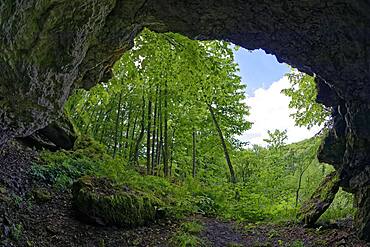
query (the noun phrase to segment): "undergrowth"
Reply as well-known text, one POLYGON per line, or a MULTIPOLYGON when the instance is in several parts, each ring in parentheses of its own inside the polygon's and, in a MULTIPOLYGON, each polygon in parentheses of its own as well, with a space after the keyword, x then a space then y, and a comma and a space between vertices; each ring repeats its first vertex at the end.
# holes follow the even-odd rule
MULTIPOLYGON (((162 177, 142 175, 132 167, 126 165, 126 161, 122 159, 113 159, 104 151, 104 147, 87 137, 80 137, 72 151, 61 151, 53 152, 45 151, 41 152, 39 161, 32 166, 33 177, 41 182, 53 185, 55 189, 63 191, 70 190, 72 183, 82 176, 91 175, 98 177, 108 177, 118 185, 124 185, 136 190, 152 194, 163 201, 166 214, 178 218, 193 214, 201 214, 207 216, 219 217, 241 221, 256 222, 267 220, 279 221, 286 220, 294 221, 297 209, 293 197, 288 197, 283 193, 276 193, 264 192, 255 187, 253 182, 232 184, 225 181, 220 182, 212 179, 200 181, 191 177, 170 180, 162 177)), ((332 208, 322 217, 326 220, 333 218, 335 219, 350 216, 353 212, 352 208, 348 206, 352 199, 342 191, 337 196, 332 208)))

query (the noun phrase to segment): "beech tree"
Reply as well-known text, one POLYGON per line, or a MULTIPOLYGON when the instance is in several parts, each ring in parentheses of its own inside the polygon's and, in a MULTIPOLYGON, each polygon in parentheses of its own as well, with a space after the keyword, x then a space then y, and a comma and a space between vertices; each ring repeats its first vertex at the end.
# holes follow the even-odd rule
POLYGON ((136 39, 134 48, 123 56, 113 67, 113 79, 87 92, 80 90, 68 102, 67 107, 80 131, 90 135, 105 145, 112 156, 125 159, 130 165, 143 168, 147 174, 169 176, 169 174, 191 173, 195 178, 198 170, 219 158, 214 156, 221 151, 224 155, 231 182, 237 182, 229 152, 236 140, 235 136, 252 126, 246 119, 248 108, 244 103, 244 86, 237 74, 238 66, 234 61, 232 49, 226 41, 195 41, 174 33, 158 34, 145 29, 136 39))

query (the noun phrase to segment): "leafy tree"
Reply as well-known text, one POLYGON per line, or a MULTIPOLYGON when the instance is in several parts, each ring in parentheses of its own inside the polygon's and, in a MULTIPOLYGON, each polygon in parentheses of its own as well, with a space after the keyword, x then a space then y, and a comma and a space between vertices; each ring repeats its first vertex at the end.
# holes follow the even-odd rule
POLYGON ((224 154, 231 182, 237 181, 229 153, 235 142, 234 136, 239 135, 251 125, 245 118, 248 113, 248 107, 243 103, 245 86, 241 84, 241 79, 237 75, 238 67, 234 60, 232 51, 228 42, 216 41, 195 41, 174 33, 158 34, 145 29, 135 41, 135 47, 124 55, 113 67, 113 78, 107 83, 87 92, 79 91, 67 105, 69 110, 81 132, 91 135, 105 145, 113 157, 121 156, 130 164, 140 168, 144 160, 146 173, 154 175, 186 174, 191 170, 194 177, 200 168, 209 169, 210 164, 215 167, 222 168, 222 162, 216 154, 221 150, 224 154))
POLYGON ((291 115, 295 120, 297 126, 305 126, 309 129, 316 125, 322 125, 328 118, 330 114, 330 109, 321 104, 316 102, 317 90, 315 82, 314 77, 308 75, 293 69, 287 74, 290 84, 291 84, 290 88, 284 89, 281 92, 290 98, 289 108, 296 110, 291 115))
POLYGON ((285 130, 281 131, 277 129, 273 131, 273 132, 269 130, 268 131, 269 138, 267 139, 262 139, 269 144, 268 145, 268 146, 274 149, 278 149, 282 147, 285 143, 288 137, 287 136, 287 130, 285 130))

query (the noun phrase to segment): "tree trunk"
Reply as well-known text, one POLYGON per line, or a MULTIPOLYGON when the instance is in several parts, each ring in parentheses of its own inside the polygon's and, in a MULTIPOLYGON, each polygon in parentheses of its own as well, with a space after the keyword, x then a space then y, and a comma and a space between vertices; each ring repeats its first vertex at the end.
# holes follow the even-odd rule
POLYGON ((129 144, 130 149, 129 147, 129 153, 128 160, 131 165, 130 161, 131 162, 132 162, 134 154, 134 144, 136 129, 138 117, 139 116, 135 115, 134 124, 132 130, 132 132, 129 143, 130 145, 129 144))
MULTIPOLYGON (((118 152, 121 156, 122 155, 123 139, 125 124, 125 115, 122 115, 121 113, 120 133, 119 139, 118 152)), ((125 110, 127 110, 127 106, 125 106, 125 110)))
POLYGON ((194 128, 193 127, 192 138, 192 143, 193 141, 192 150, 192 175, 194 179, 196 175, 196 133, 194 128))
POLYGON ((127 153, 129 142, 129 135, 131 124, 131 114, 132 110, 130 104, 128 107, 129 111, 128 112, 127 122, 127 126, 125 136, 125 142, 123 150, 124 158, 127 159, 127 157, 128 151, 127 153))
POLYGON ((227 147, 222 131, 218 123, 213 109, 211 105, 207 103, 208 108, 211 115, 219 136, 223 149, 226 161, 229 168, 230 174, 230 179, 232 183, 236 183, 236 178, 235 174, 230 158, 227 148, 227 147))
POLYGON ((103 137, 105 136, 106 132, 106 124, 105 124, 112 109, 109 109, 105 114, 103 118, 103 130, 101 132, 100 141, 98 142, 103 143, 103 137))
POLYGON ((119 99, 117 113, 115 124, 115 128, 114 143, 113 154, 113 158, 117 157, 116 156, 118 146, 118 142, 119 136, 118 138, 119 132, 119 122, 121 110, 122 94, 122 90, 119 95, 119 99))
POLYGON ((92 119, 95 114, 95 113, 97 109, 97 105, 94 105, 93 109, 89 117, 89 120, 84 129, 83 133, 88 134, 88 131, 92 122, 92 119))
POLYGON ((171 142, 170 155, 169 160, 170 158, 169 174, 171 176, 172 176, 172 172, 173 158, 174 143, 175 129, 173 129, 172 134, 171 142))
POLYGON ((139 164, 138 161, 140 145, 144 136, 145 128, 145 100, 143 95, 142 100, 142 104, 143 102, 142 109, 142 115, 140 132, 136 142, 134 153, 133 162, 137 165, 139 164))
POLYGON ((306 167, 302 167, 302 170, 300 171, 298 185, 296 191, 296 197, 295 204, 296 208, 298 206, 299 196, 300 188, 301 190, 302 179, 305 172, 307 170, 311 163, 309 163, 306 167))
POLYGON ((152 146, 151 169, 151 174, 154 175, 155 159, 155 151, 156 135, 156 131, 157 125, 156 127, 157 115, 158 101, 157 97, 158 91, 158 87, 157 85, 156 94, 156 98, 155 102, 154 113, 153 118, 154 116, 153 123, 152 141, 152 146))
POLYGON ((164 150, 163 155, 164 171, 164 175, 166 178, 169 174, 168 162, 169 158, 169 151, 168 132, 168 88, 167 81, 165 82, 164 101, 164 150))
POLYGON ((151 144, 150 146, 151 128, 151 119, 152 103, 150 99, 148 102, 148 112, 147 119, 148 117, 147 128, 147 138, 146 157, 147 175, 151 174, 150 173, 150 152, 151 144))
POLYGON ((159 101, 158 118, 157 141, 157 147, 156 152, 157 150, 156 157, 156 169, 157 167, 156 173, 157 177, 159 175, 161 158, 162 153, 163 137, 163 126, 162 107, 162 94, 160 89, 159 94, 159 101))

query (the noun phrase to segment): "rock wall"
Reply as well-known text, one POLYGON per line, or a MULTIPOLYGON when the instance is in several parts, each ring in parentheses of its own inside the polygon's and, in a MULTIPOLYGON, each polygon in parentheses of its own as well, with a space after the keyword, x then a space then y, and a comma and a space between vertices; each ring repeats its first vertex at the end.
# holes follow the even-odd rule
MULTIPOLYGON (((308 0, 302 1, 280 0, 183 0, 42 0, 1 0, 0 8, 0 145, 13 137, 27 136, 56 119, 72 89, 78 87, 88 88, 99 82, 109 78, 112 65, 124 52, 132 47, 133 38, 144 26, 160 32, 171 31, 178 32, 199 39, 224 39, 249 49, 262 48, 269 53, 275 54, 280 61, 288 63, 306 73, 316 75, 320 92, 317 100, 334 108, 333 115, 334 125, 320 153, 321 161, 332 162, 340 172, 344 188, 356 194, 362 209, 368 209, 369 200, 368 193, 363 193, 370 185, 370 83, 370 3, 366 0, 308 0)), ((368 215, 368 211, 364 212, 360 211, 358 221, 363 232, 369 230, 369 220, 360 215, 368 215)))

